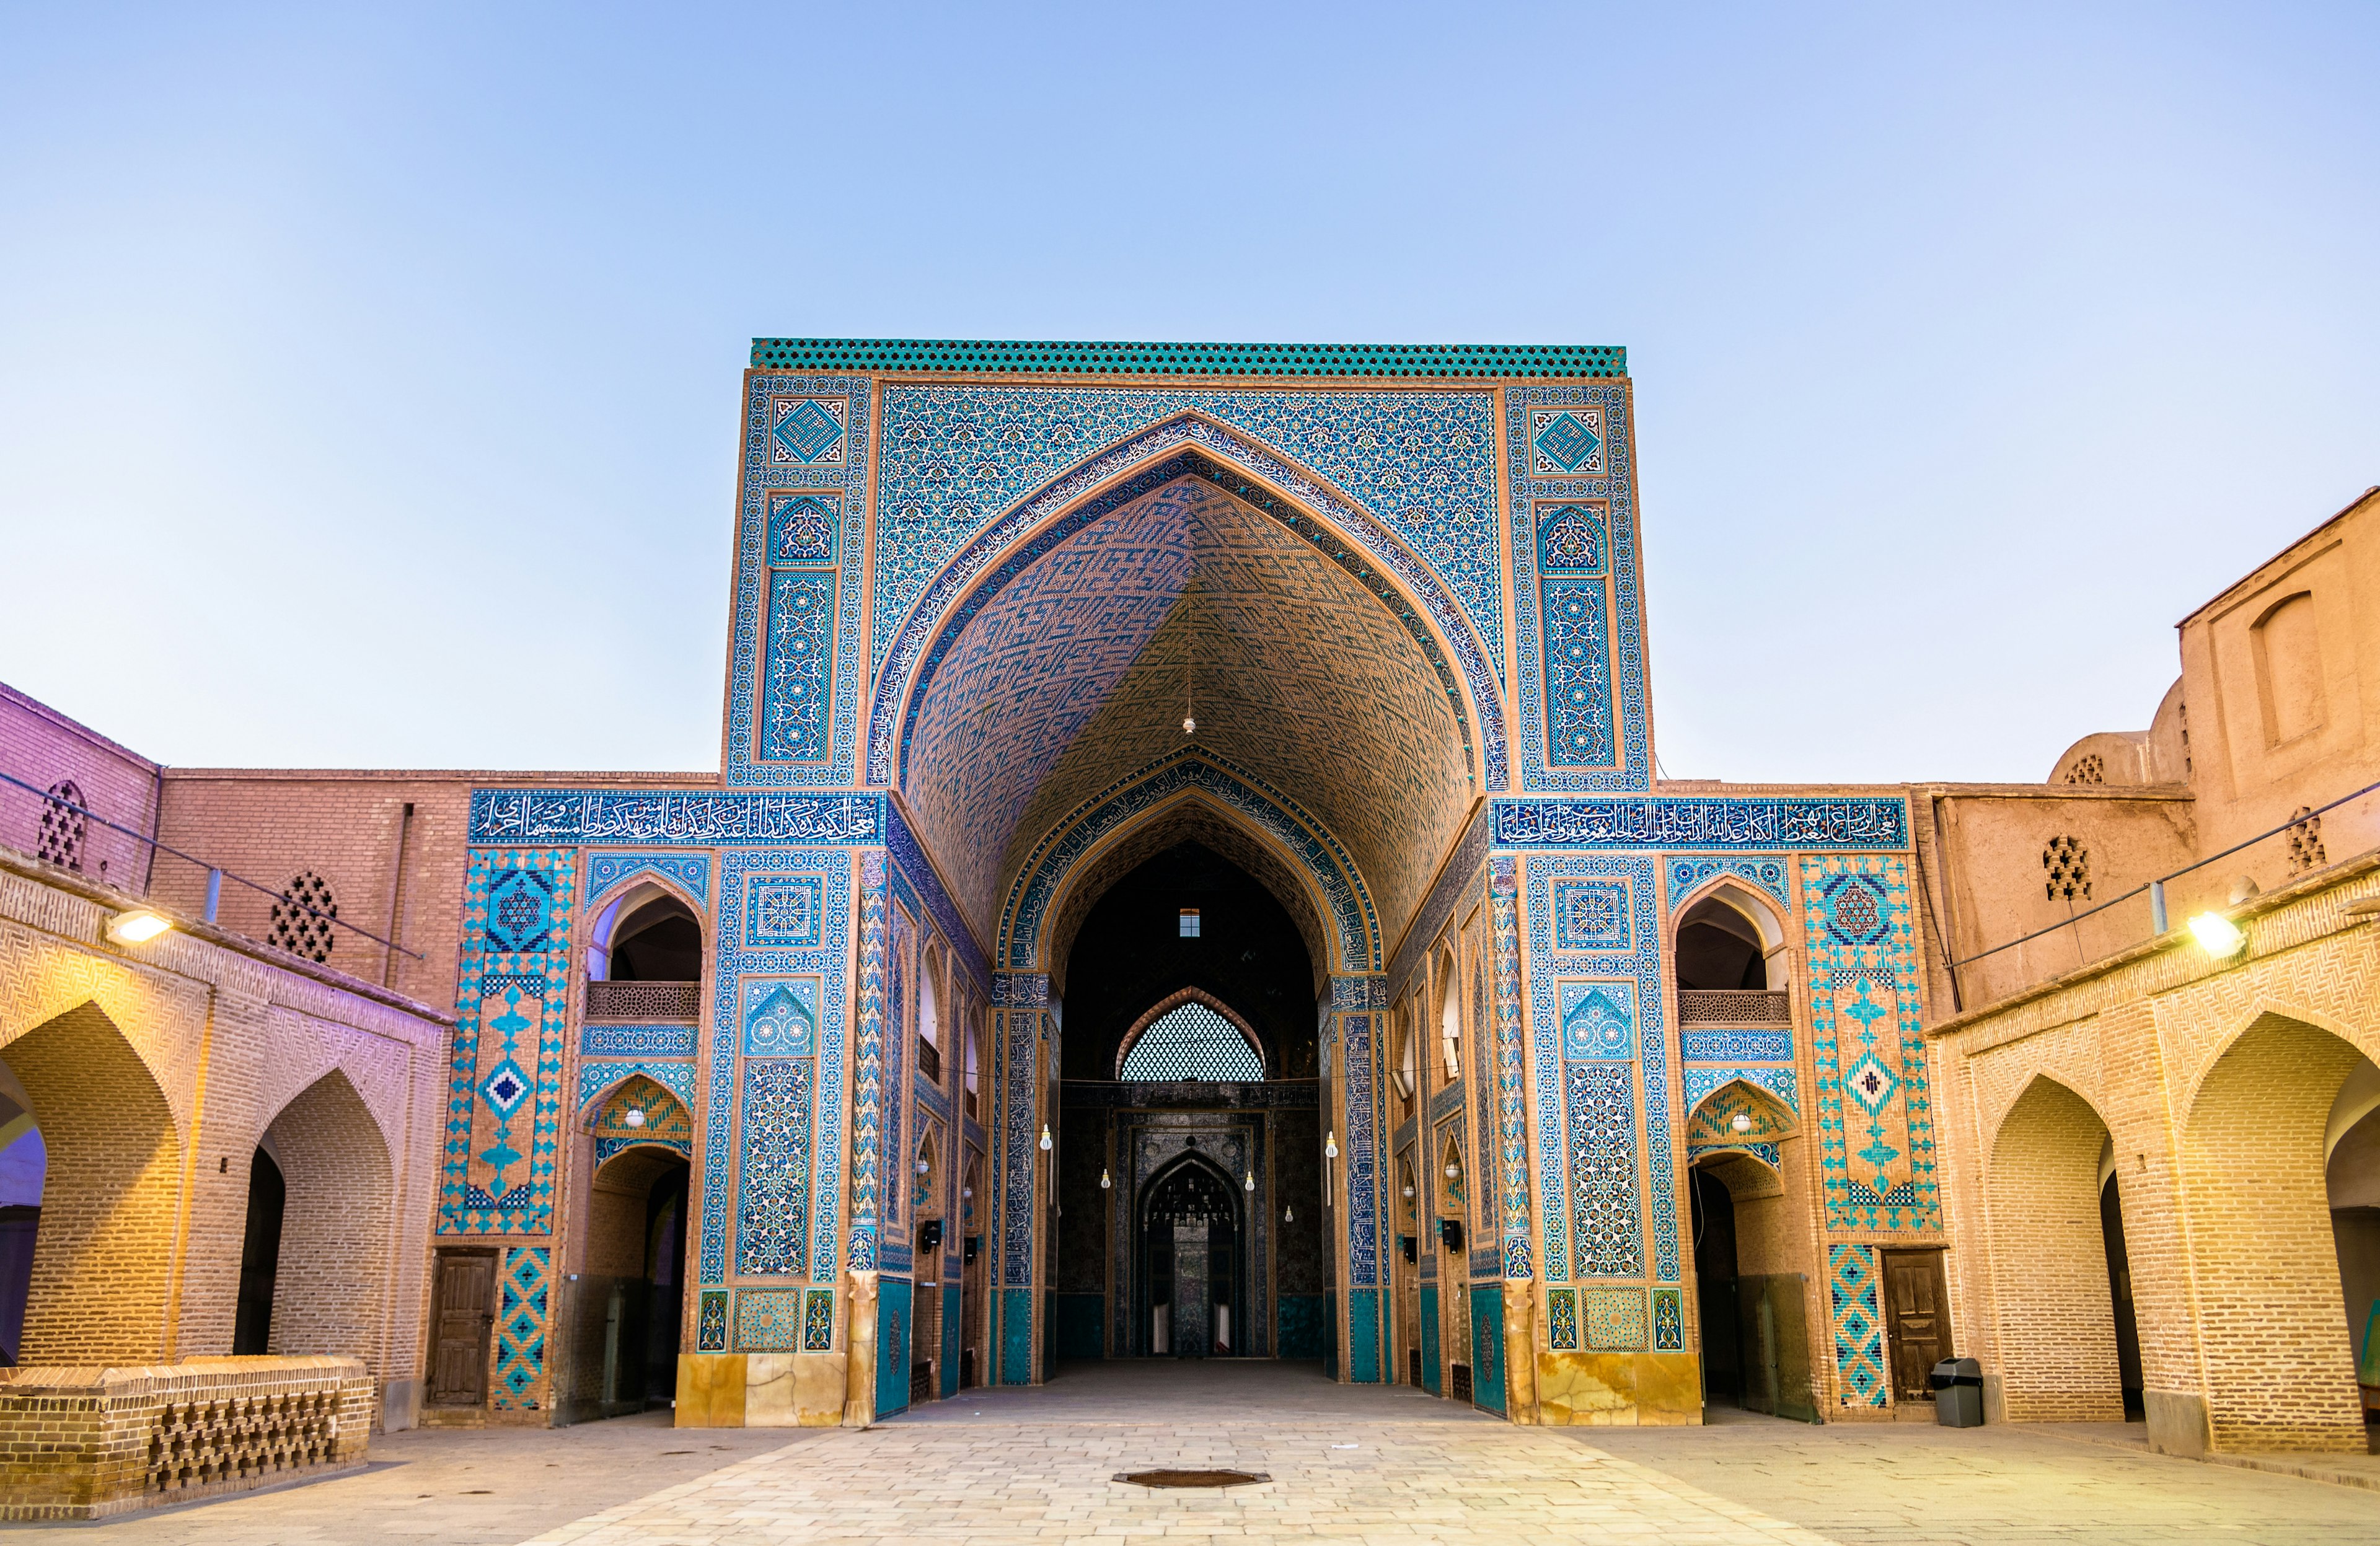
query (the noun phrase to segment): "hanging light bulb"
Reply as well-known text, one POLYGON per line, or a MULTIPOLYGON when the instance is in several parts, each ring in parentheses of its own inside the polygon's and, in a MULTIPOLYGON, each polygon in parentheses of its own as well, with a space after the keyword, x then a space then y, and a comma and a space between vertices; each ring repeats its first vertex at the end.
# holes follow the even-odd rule
POLYGON ((1099 1182, 1102 1190, 1111 1190, 1111 1180, 1109 1169, 1103 1166, 1102 1173, 1099 1182))
POLYGON ((1444 1174, 1451 1179, 1459 1178, 1461 1172, 1459 1165, 1450 1164, 1444 1167, 1444 1174))
POLYGON ((640 1129, 646 1125, 646 1114, 640 1108, 630 1108, 622 1117, 623 1125, 630 1129, 640 1129))
POLYGON ((1283 1223, 1293 1223, 1293 1207, 1284 1206, 1283 1223))
POLYGON ((1044 1153, 1050 1153, 1053 1147, 1053 1141, 1049 1128, 1045 1123, 1038 1143, 1038 1148, 1044 1153))
POLYGON ((1251 1168, 1246 1174, 1244 1183, 1244 1190, 1252 1193, 1256 1189, 1256 1185, 1251 1168))
POLYGON ((1753 1124, 1750 1115, 1743 1111, 1739 1111, 1731 1117, 1730 1125, 1732 1130, 1738 1134, 1745 1134, 1751 1130, 1753 1124))
POLYGON ((1410 1200, 1415 1196, 1415 1188, 1412 1185, 1408 1184, 1402 1189, 1403 1198, 1410 1200))
POLYGON ((1335 1141, 1335 1129, 1326 1134, 1325 1160, 1335 1159, 1339 1155, 1339 1151, 1335 1141))

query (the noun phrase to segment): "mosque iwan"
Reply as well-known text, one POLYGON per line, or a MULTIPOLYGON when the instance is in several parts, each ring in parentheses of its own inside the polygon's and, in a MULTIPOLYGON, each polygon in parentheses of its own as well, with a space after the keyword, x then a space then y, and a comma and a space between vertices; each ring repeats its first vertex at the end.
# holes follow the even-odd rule
MULTIPOLYGON (((2367 1451, 2380 1363, 2380 494, 2277 518, 2311 530, 2180 621, 2176 681, 2128 730, 2090 731, 2029 783, 1735 784, 1660 776, 1650 692, 1633 388, 1620 347, 929 343, 760 338, 742 379, 735 507, 670 515, 735 534, 715 772, 198 768, 163 766, 20 693, 0 700, 0 1515, 95 1517, 356 1467, 406 1429, 564 1428, 641 1412, 655 1430, 884 1426, 1005 1391, 1046 1401, 1078 1379, 1129 1395, 1259 1363, 1524 1427, 1699 1425, 1726 1411, 1824 1425, 2118 1423, 2168 1455, 2367 1451)), ((526 607, 457 712, 589 713, 562 617, 526 607)), ((1813 691, 1807 723, 1895 713, 1790 625, 1762 691, 1813 691)))

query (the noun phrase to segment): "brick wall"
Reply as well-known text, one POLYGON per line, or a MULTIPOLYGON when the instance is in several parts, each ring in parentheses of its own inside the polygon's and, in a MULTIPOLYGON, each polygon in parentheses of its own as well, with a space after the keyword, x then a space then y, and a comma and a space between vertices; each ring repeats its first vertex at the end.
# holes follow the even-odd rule
POLYGON ((2124 1416, 2096 1177, 2108 1132, 2085 1100, 2063 1085, 2044 1077, 2029 1085, 1999 1129, 1990 1158, 1987 1201, 1991 1229, 1991 1269, 1998 1298, 2006 1416, 2011 1420, 2121 1421, 2124 1416))
MULTIPOLYGON (((13 689, 0 683, 0 771, 43 790, 70 779, 81 792, 83 805, 103 818, 144 834, 152 832, 156 803, 158 766, 13 689)), ((75 865, 80 872, 138 894, 145 888, 149 864, 148 845, 140 839, 87 823, 75 865)), ((0 844, 31 853, 38 852, 44 804, 40 795, 0 784, 0 844)))

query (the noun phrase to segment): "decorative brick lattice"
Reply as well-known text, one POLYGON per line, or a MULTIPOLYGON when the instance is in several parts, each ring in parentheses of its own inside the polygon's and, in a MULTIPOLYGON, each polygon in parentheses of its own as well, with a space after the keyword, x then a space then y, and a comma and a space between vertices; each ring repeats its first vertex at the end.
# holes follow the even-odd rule
POLYGON ((2064 772, 2061 781, 2070 785, 2100 785, 2105 783, 2105 759, 2097 754, 2087 754, 2076 758, 2064 772))
POLYGON ((1738 989, 1681 989, 1679 996, 1679 1022, 1682 1026, 1703 1025, 1755 1027, 1791 1025, 1790 993, 1780 990, 1738 989))
POLYGON ((1174 1080, 1257 1082, 1265 1077, 1260 1056, 1239 1028, 1204 1003, 1191 1002, 1173 1009, 1145 1029, 1123 1057, 1119 1076, 1125 1081, 1174 1080))
POLYGON ((651 1021, 694 1022, 699 1016, 700 984, 697 983, 616 981, 590 981, 588 984, 586 1017, 591 1021, 651 1021))
POLYGON ((2301 806, 2294 815, 2288 834, 2289 862, 2292 874, 2301 874, 2326 865, 2328 862, 2321 833, 2321 818, 2308 807, 2301 806))
POLYGON ((41 860, 73 870, 80 871, 87 829, 84 798, 78 785, 69 779, 53 784, 44 797, 40 821, 37 854, 41 860))
POLYGON ((184 1491, 235 1480, 261 1482, 270 1477, 320 1467, 334 1457, 338 1433, 338 1393, 334 1390, 310 1391, 170 1403, 159 1412, 151 1431, 147 1490, 168 1498, 184 1491))
POLYGON ((318 962, 327 961, 334 944, 333 922, 337 916, 337 905, 328 884, 311 869, 297 876, 272 907, 269 943, 318 962))
POLYGON ((2043 852, 2041 862, 2045 872, 2046 897, 2051 900, 2089 900, 2092 895, 2088 849, 2076 838, 2063 835, 2052 838, 2043 852))

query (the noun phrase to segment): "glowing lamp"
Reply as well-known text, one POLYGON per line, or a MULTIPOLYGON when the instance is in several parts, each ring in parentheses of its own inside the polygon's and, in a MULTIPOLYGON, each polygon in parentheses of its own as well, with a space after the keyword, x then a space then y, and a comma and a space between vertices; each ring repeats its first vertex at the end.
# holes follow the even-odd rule
POLYGON ((1111 1180, 1109 1169, 1103 1166, 1102 1173, 1099 1182, 1102 1190, 1111 1190, 1111 1180))
POLYGON ((136 908, 113 915, 106 927, 107 937, 119 944, 131 945, 144 943, 170 930, 174 926, 168 918, 149 909, 136 908))
POLYGON ((1730 1119, 1730 1125, 1732 1130, 1739 1135, 1747 1133, 1751 1130, 1753 1124, 1750 1115, 1746 1112, 1739 1111, 1730 1119))
POLYGON ((2220 914, 2210 912, 2194 916, 2188 921, 2188 927, 2199 946, 2211 957, 2220 960, 2236 955, 2246 943, 2244 934, 2230 921, 2220 914))
POLYGON ((1335 1141, 1335 1129, 1326 1134, 1325 1159, 1335 1159, 1339 1155, 1339 1151, 1335 1141))
POLYGON ((1244 1183, 1244 1190, 1250 1192, 1254 1191, 1256 1188, 1251 1168, 1246 1174, 1244 1183))
POLYGON ((1460 1166, 1452 1164, 1444 1166, 1444 1174, 1451 1179, 1458 1178, 1461 1173, 1460 1166))
POLYGON ((1284 1206, 1283 1223, 1293 1223, 1294 1217, 1293 1207, 1284 1206))
POLYGON ((644 1128, 647 1120, 645 1112, 638 1108, 630 1108, 622 1117, 623 1125, 633 1129, 644 1128))
POLYGON ((1053 1141, 1049 1127, 1045 1124, 1038 1143, 1038 1148, 1044 1153, 1050 1153, 1053 1147, 1053 1141))
POLYGON ((1195 734, 1196 731, 1196 722, 1194 717, 1185 717, 1183 722, 1183 730, 1185 734, 1195 734))

